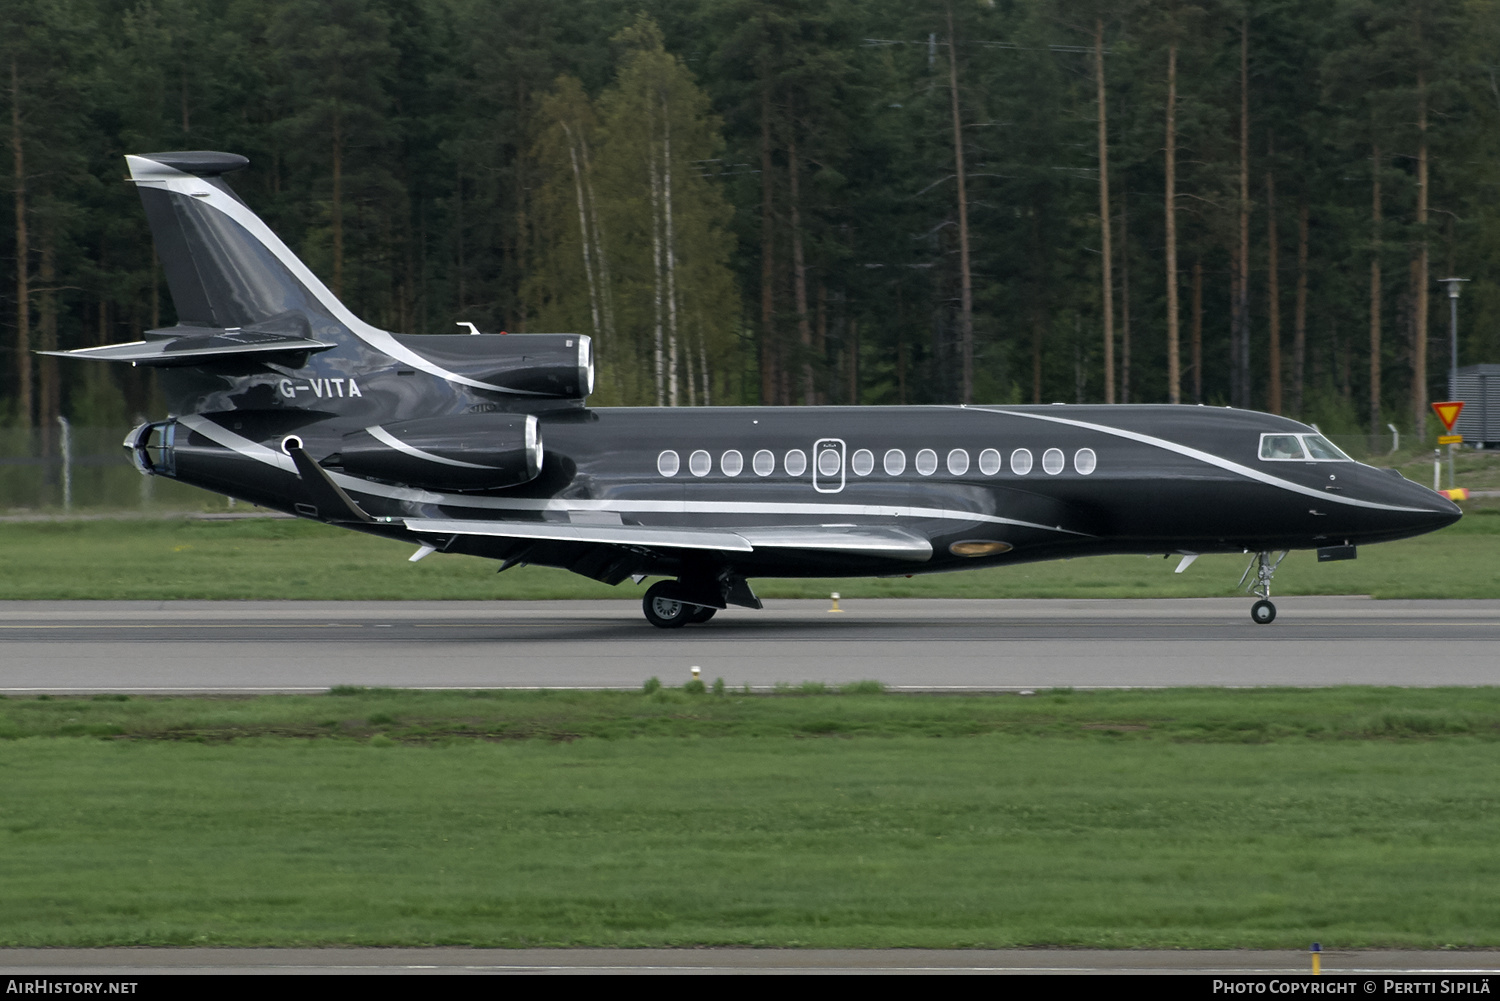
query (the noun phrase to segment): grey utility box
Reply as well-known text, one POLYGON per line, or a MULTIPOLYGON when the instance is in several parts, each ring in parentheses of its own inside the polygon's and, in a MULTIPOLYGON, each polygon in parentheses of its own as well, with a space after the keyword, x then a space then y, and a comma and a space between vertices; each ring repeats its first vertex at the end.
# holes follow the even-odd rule
POLYGON ((1454 432, 1463 435, 1464 443, 1484 448, 1500 448, 1500 364, 1481 364, 1457 369, 1456 385, 1450 387, 1449 400, 1463 401, 1464 406, 1454 426, 1454 432))

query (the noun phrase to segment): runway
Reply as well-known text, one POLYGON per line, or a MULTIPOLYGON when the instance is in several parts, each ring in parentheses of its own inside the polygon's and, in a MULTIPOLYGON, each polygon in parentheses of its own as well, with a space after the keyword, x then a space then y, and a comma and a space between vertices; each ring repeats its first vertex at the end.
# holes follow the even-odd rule
POLYGON ((1251 623, 1244 599, 1080 600, 859 600, 831 613, 828 601, 768 601, 765 610, 728 609, 709 623, 666 632, 646 625, 635 601, 472 602, 0 602, 0 691, 12 693, 169 692, 303 692, 344 685, 432 688, 636 688, 651 675, 677 685, 698 665, 706 681, 722 676, 733 687, 875 679, 897 689, 946 691, 1169 686, 1488 685, 1500 682, 1500 601, 1378 601, 1354 597, 1280 598, 1278 621, 1264 626, 1251 623))

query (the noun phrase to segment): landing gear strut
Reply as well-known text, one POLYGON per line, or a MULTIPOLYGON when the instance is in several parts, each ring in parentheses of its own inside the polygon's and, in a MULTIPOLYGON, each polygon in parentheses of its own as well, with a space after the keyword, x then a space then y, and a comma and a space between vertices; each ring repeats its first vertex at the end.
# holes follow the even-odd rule
POLYGON ((1270 552, 1259 552, 1247 567, 1239 583, 1244 586, 1254 569, 1256 578, 1245 588, 1260 597, 1251 607, 1251 619, 1258 624, 1268 624, 1274 621, 1276 614, 1275 605, 1270 601, 1272 579, 1275 571, 1288 554, 1285 550, 1273 558, 1270 552))

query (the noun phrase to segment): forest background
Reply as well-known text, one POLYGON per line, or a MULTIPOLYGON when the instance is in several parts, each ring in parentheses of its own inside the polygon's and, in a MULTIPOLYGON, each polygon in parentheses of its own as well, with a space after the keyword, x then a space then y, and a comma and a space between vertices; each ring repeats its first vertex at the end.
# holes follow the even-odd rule
POLYGON ((175 319, 122 153, 218 148, 251 158, 234 187, 359 315, 401 332, 574 330, 596 336, 600 404, 1191 402, 1248 406, 1317 421, 1326 433, 1383 433, 1388 422, 1424 435, 1428 401, 1446 394, 1448 309, 1441 277, 1463 276, 1461 365, 1500 359, 1500 6, 1490 0, 1136 0, 909 0, 645 0, 9 0, 0 7, 0 126, 6 142, 1 264, 0 421, 51 440, 60 414, 87 425, 124 424, 162 409, 148 371, 38 357, 33 351, 127 341, 175 319))

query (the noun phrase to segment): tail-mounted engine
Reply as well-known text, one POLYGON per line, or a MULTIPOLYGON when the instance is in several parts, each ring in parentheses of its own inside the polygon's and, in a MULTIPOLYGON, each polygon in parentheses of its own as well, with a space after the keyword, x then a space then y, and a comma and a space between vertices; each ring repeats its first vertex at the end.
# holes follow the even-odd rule
POLYGON ((521 397, 581 400, 593 392, 594 368, 590 337, 577 334, 459 335, 394 335, 400 344, 450 372, 521 397))
POLYGON ((419 487, 446 490, 484 490, 516 486, 536 478, 542 470, 543 449, 535 416, 494 413, 388 422, 344 435, 340 450, 319 463, 325 467, 340 468, 348 474, 419 487))

